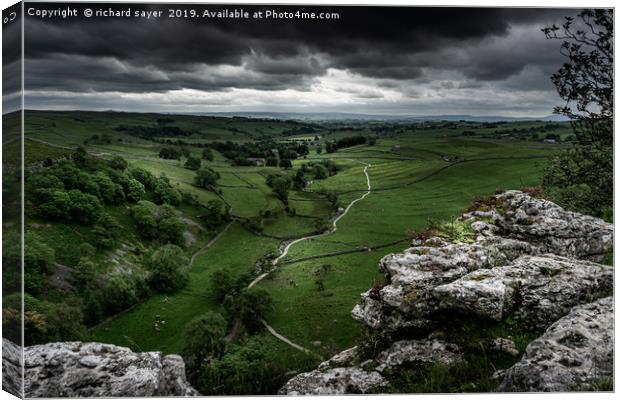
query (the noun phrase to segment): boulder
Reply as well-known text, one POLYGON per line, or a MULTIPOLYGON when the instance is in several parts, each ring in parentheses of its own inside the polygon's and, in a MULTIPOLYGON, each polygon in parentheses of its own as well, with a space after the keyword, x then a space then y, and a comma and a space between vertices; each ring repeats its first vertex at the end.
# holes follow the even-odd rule
POLYGON ((503 236, 518 239, 529 243, 538 248, 537 254, 550 253, 574 258, 591 260, 600 262, 613 246, 613 225, 605 222, 601 219, 565 210, 561 207, 547 200, 532 197, 525 193, 518 191, 508 191, 496 196, 501 208, 506 211, 495 223, 501 230, 503 236))
POLYGON ((387 381, 377 371, 366 371, 358 367, 341 368, 323 370, 316 370, 298 375, 286 383, 277 394, 284 395, 326 395, 349 394, 364 394, 386 385, 387 381))
POLYGON ((538 392, 555 391, 563 392, 589 389, 594 382, 613 377, 613 349, 614 331, 613 297, 607 297, 592 303, 575 307, 570 313, 550 326, 542 336, 529 344, 522 359, 516 364, 507 370, 498 391, 538 392))
POLYGON ((3 338, 2 341, 2 389, 18 397, 23 397, 22 390, 22 364, 21 366, 22 352, 21 347, 8 340, 3 338))
MULTIPOLYGON (((379 262, 379 270, 385 273, 387 284, 381 288, 374 288, 362 294, 362 299, 352 312, 353 318, 363 322, 370 327, 387 331, 395 331, 407 328, 416 328, 428 330, 433 326, 434 315, 448 305, 443 289, 435 290, 440 286, 449 284, 477 270, 486 270, 471 277, 481 277, 497 267, 509 265, 518 258, 525 255, 541 255, 549 253, 578 260, 593 260, 600 261, 613 246, 613 226, 599 219, 567 211, 551 202, 535 198, 518 191, 509 191, 486 199, 485 210, 473 210, 459 218, 462 223, 468 224, 475 238, 457 243, 451 242, 448 238, 438 236, 412 242, 412 247, 401 253, 387 255, 379 262)), ((504 310, 495 308, 493 316, 497 317, 504 310)), ((593 271, 597 268, 585 267, 577 270, 593 271)), ((478 307, 487 308, 483 298, 478 307)), ((498 287, 497 296, 502 297, 502 288, 498 287)), ((576 304, 569 301, 565 306, 570 307, 576 304)), ((601 279, 594 286, 601 285, 601 279)), ((568 311, 564 306, 562 313, 568 311)), ((497 304, 490 304, 491 309, 497 304)))
POLYGON ((533 328, 544 329, 561 317, 567 314, 573 306, 591 301, 611 293, 613 282, 613 268, 591 262, 551 255, 543 256, 522 256, 508 265, 489 269, 479 269, 464 276, 451 283, 439 286, 434 289, 434 296, 440 300, 441 309, 457 309, 499 321, 507 316, 511 316, 533 328))
POLYGON ((386 369, 406 365, 437 364, 443 364, 448 365, 459 362, 463 362, 458 346, 444 341, 433 339, 423 339, 421 340, 408 340, 398 341, 392 344, 389 349, 385 350, 378 356, 377 361, 380 365, 375 369, 380 372, 386 369))
POLYGON ((24 348, 25 373, 24 377, 25 393, 26 397, 140 397, 163 396, 195 396, 200 394, 186 381, 184 361, 177 355, 164 356, 157 352, 135 353, 127 348, 98 343, 67 342, 31 346, 24 348))

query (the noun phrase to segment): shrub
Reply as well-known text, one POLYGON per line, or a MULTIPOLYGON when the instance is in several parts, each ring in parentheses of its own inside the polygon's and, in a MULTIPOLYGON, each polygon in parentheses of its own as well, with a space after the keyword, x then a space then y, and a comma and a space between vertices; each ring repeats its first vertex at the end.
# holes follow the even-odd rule
POLYGON ((160 248, 146 258, 145 265, 150 272, 149 281, 152 288, 158 292, 169 293, 176 291, 185 285, 187 281, 187 275, 186 268, 189 260, 185 256, 181 248, 171 243, 160 248))
POLYGON ((195 177, 194 181, 196 186, 207 189, 212 189, 220 178, 220 174, 212 169, 208 167, 203 167, 198 170, 195 177))
POLYGON ((114 156, 109 162, 110 167, 114 169, 122 171, 126 169, 128 166, 128 162, 123 158, 119 156, 114 156))
POLYGON ((98 218, 102 208, 98 198, 93 195, 81 192, 80 190, 73 189, 68 192, 71 204, 70 212, 72 220, 85 224, 91 224, 98 218))
POLYGON ((208 161, 213 161, 214 159, 214 155, 211 149, 207 148, 204 148, 202 152, 202 158, 208 161))
POLYGON ((128 180, 126 192, 126 197, 128 201, 135 203, 143 199, 146 193, 144 185, 138 180, 133 178, 128 180))
POLYGON ((209 358, 222 356, 226 347, 226 343, 224 337, 226 333, 227 323, 223 316, 218 313, 210 311, 195 319, 189 324, 185 334, 185 344, 182 353, 187 362, 190 375, 200 370, 205 362, 209 358))

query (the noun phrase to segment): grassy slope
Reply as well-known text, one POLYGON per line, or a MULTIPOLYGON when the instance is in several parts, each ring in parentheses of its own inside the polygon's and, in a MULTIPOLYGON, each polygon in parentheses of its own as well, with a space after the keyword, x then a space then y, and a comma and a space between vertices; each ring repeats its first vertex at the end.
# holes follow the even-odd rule
MULTIPOLYGON (((436 132, 406 132, 398 136, 379 139, 377 146, 359 146, 341 150, 333 154, 311 154, 309 158, 332 158, 345 169, 327 180, 311 183, 309 190, 327 189, 345 192, 339 197, 343 206, 363 193, 367 185, 360 160, 373 165, 368 169, 375 191, 354 206, 339 223, 339 229, 335 234, 300 243, 291 249, 288 259, 382 244, 404 238, 407 228, 424 228, 428 218, 446 219, 459 214, 473 197, 490 193, 497 188, 517 188, 538 183, 544 161, 540 159, 510 158, 549 155, 557 146, 531 142, 453 137, 454 131, 440 130, 436 132), (442 159, 446 156, 485 161, 471 161, 452 166, 442 159)), ((325 356, 353 344, 363 328, 350 318, 350 311, 362 293, 381 277, 377 270, 377 262, 384 255, 407 247, 405 243, 377 250, 285 265, 260 285, 272 293, 276 308, 268 320, 281 334, 325 356), (324 262, 334 266, 325 279, 325 291, 318 292, 315 286, 315 272, 324 262)), ((191 272, 189 286, 166 301, 159 295, 93 331, 93 339, 132 347, 137 350, 179 351, 183 344, 183 330, 188 322, 205 311, 219 307, 210 298, 210 273, 217 268, 230 268, 236 275, 251 270, 257 258, 278 247, 278 240, 254 236, 235 224, 212 248, 198 258, 191 272), (153 324, 157 314, 168 323, 159 331, 155 331, 153 324)), ((146 168, 157 174, 164 173, 183 188, 197 194, 201 203, 216 198, 215 194, 192 187, 193 172, 183 168, 178 161, 157 160, 158 145, 119 134, 111 129, 121 123, 154 123, 157 115, 86 113, 78 117, 88 122, 74 121, 75 115, 43 113, 32 119, 34 126, 27 130, 34 137, 62 145, 73 146, 94 133, 107 132, 123 139, 122 143, 90 146, 89 151, 125 156, 134 166, 146 168)), ((276 211, 278 216, 265 222, 265 233, 282 237, 298 236, 313 230, 315 219, 285 216, 282 204, 270 194, 262 175, 274 169, 258 167, 232 167, 217 153, 216 160, 209 165, 220 172, 223 197, 232 206, 235 216, 252 217, 262 210, 276 211)), ((231 134, 233 128, 251 132, 249 136, 265 132, 278 133, 290 126, 269 122, 232 124, 218 119, 199 125, 195 116, 183 122, 204 132, 204 140, 221 136, 241 140, 242 133, 231 134)), ((322 217, 330 215, 329 203, 313 193, 291 193, 291 205, 299 214, 322 217)), ((261 340, 274 342, 274 357, 299 370, 308 368, 307 359, 265 333, 261 340)), ((325 136, 330 139, 353 133, 339 132, 325 136)), ((306 161, 297 160, 295 166, 306 161)))

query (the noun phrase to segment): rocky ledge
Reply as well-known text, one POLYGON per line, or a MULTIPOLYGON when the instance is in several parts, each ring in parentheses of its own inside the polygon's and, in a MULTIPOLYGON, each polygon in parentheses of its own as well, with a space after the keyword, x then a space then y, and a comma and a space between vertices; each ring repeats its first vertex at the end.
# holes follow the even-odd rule
MULTIPOLYGON (((164 356, 157 352, 134 353, 130 349, 101 343, 63 342, 24 347, 25 374, 24 379, 25 397, 140 397, 163 396, 195 396, 200 394, 186 381, 184 361, 177 355, 164 356)), ((12 359, 3 358, 3 381, 7 371, 16 370, 18 375, 11 378, 11 382, 19 383, 19 368, 11 368, 19 363, 20 348, 7 340, 3 340, 3 351, 18 355, 12 359)))
MULTIPOLYGON (((386 274, 385 284, 368 290, 352 311, 352 316, 374 330, 400 339, 373 359, 363 360, 351 348, 322 364, 317 370, 295 377, 281 389, 281 394, 322 393, 364 393, 378 391, 389 384, 385 370, 423 364, 463 362, 458 349, 454 344, 437 341, 442 331, 442 315, 453 312, 497 323, 508 320, 537 332, 548 330, 543 336, 530 344, 522 360, 508 371, 500 390, 534 391, 557 390, 586 386, 594 380, 609 376, 608 362, 613 351, 613 342, 609 337, 613 319, 613 300, 595 301, 611 295, 613 290, 613 268, 598 263, 611 251, 613 244, 613 226, 599 219, 568 211, 549 201, 533 197, 521 191, 508 191, 476 202, 469 211, 449 225, 420 233, 404 253, 386 255, 379 263, 379 270, 386 274), (372 375, 373 386, 346 383, 359 371, 372 375), (561 329, 573 328, 571 349, 561 349, 565 340, 559 337, 561 329)), ((519 353, 511 340, 496 337, 489 345, 516 357, 519 353)))

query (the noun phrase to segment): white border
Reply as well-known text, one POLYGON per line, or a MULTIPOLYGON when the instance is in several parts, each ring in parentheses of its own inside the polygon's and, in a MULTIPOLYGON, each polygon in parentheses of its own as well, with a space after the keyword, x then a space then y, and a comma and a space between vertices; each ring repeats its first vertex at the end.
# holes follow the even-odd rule
MULTIPOLYGON (((172 3, 187 4, 192 3, 215 4, 278 4, 347 5, 442 6, 499 7, 542 7, 575 8, 614 7, 614 1, 592 0, 588 1, 568 0, 547 0, 543 2, 539 0, 505 1, 439 0, 433 2, 414 0, 389 0, 383 2, 379 0, 340 0, 336 1, 322 0, 307 1, 302 0, 272 1, 247 0, 243 1, 204 1, 152 0, 150 1, 118 1, 118 3, 172 3)), ((417 399, 452 400, 457 396, 464 396, 469 400, 487 400, 499 397, 518 400, 543 398, 547 400, 600 399, 613 399, 616 394, 602 393, 589 393, 518 394, 498 393, 474 394, 434 395, 381 395, 386 398, 419 400, 417 399)), ((617 388, 620 371, 617 361, 614 366, 615 370, 614 388, 617 388)), ((614 216, 618 217, 618 193, 614 192, 614 216)), ((12 399, 16 398, 3 390, 0 394, 0 400, 12 399)), ((17 1, 0 0, 0 4, 3 10, 17 1)), ((616 188, 620 180, 615 163, 614 166, 614 185, 616 188)), ((377 396, 355 396, 346 396, 347 399, 369 399, 377 396)), ((340 396, 313 396, 312 399, 333 399, 340 396)), ((618 318, 618 299, 615 298, 615 317, 618 318)), ((244 396, 243 399, 259 399, 265 397, 257 396, 244 396)), ((102 1, 84 0, 81 3, 102 3, 102 1)), ((614 237, 614 247, 618 249, 619 238, 614 237)), ((615 343, 618 343, 618 330, 615 330, 615 343)), ((618 76, 618 66, 616 62, 615 69, 615 76, 618 76)), ((617 155, 617 149, 614 149, 614 160, 617 155)), ((614 31, 616 32, 616 24, 614 20, 614 31)), ((614 135, 617 127, 614 123, 614 135)), ((234 397, 230 396, 223 399, 230 399, 234 397)))

